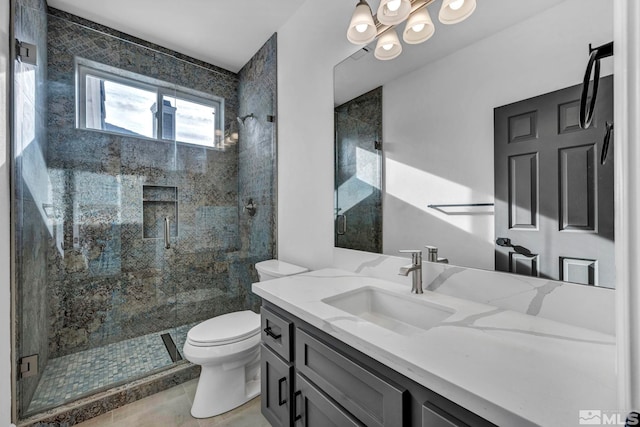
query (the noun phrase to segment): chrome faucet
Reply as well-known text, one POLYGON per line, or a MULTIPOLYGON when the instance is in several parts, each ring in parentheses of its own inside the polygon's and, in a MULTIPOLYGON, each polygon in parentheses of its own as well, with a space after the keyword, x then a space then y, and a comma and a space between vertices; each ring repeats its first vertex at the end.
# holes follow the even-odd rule
POLYGON ((412 286, 411 293, 421 294, 423 293, 422 284, 422 250, 400 250, 399 253, 410 253, 412 256, 412 263, 409 265, 401 267, 398 274, 404 276, 408 276, 412 271, 412 286))
POLYGON ((445 258, 438 257, 438 248, 434 246, 430 246, 428 245, 424 247, 427 248, 427 261, 431 262, 442 263, 448 264, 449 260, 445 258))

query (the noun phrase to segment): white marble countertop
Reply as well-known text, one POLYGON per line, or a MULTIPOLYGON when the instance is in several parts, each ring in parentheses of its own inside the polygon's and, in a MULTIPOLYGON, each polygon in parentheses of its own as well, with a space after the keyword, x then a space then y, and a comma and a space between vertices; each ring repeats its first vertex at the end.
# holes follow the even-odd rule
POLYGON ((579 426, 579 410, 601 409, 610 410, 616 409, 615 337, 570 325, 428 291, 421 295, 411 294, 408 286, 335 269, 324 269, 304 274, 253 284, 252 290, 257 295, 415 381, 500 426, 579 426), (350 314, 321 300, 364 287, 377 288, 445 307, 456 312, 433 328, 399 334, 350 314))

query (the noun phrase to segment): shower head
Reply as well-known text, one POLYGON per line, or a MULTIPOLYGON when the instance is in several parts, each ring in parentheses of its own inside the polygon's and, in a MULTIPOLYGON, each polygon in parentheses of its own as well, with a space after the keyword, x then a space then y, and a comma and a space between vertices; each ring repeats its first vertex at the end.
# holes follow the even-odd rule
POLYGON ((249 118, 250 118, 254 119, 255 117, 253 113, 240 117, 237 117, 238 123, 244 125, 246 120, 249 118))

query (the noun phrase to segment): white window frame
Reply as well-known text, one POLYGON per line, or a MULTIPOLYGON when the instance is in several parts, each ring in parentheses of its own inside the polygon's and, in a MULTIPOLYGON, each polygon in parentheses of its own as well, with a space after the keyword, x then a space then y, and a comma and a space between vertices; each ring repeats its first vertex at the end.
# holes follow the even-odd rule
POLYGON ((163 118, 162 109, 164 96, 180 99, 214 108, 215 114, 214 139, 218 134, 224 134, 224 98, 208 94, 192 89, 175 85, 161 80, 131 72, 114 67, 77 57, 75 61, 76 75, 76 127, 80 129, 155 141, 172 142, 207 148, 217 148, 215 140, 211 146, 191 142, 181 141, 177 139, 166 139, 162 137, 162 122, 163 118), (156 104, 158 108, 157 118, 155 131, 156 137, 148 137, 141 135, 130 135, 112 131, 87 127, 86 106, 86 82, 88 76, 113 82, 131 87, 156 93, 156 104))

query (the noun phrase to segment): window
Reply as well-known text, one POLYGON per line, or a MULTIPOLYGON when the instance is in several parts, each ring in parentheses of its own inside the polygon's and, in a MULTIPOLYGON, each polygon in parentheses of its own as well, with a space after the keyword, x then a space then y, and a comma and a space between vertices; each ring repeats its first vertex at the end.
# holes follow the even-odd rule
POLYGON ((177 87, 171 84, 148 77, 78 58, 76 63, 77 71, 77 124, 79 128, 96 130, 139 137, 193 144, 208 147, 217 147, 222 142, 216 140, 216 136, 222 134, 223 112, 224 101, 220 98, 186 88, 177 87))

